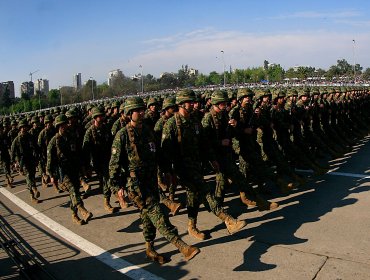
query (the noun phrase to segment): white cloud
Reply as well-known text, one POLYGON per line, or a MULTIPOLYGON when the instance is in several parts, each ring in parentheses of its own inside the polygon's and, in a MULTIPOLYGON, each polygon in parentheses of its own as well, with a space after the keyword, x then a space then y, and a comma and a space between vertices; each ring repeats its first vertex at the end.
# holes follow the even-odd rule
POLYGON ((339 19, 356 17, 360 15, 360 12, 356 10, 347 10, 345 11, 334 11, 328 12, 310 11, 306 11, 291 13, 292 14, 280 15, 275 17, 271 17, 271 19, 279 19, 283 20, 288 19, 299 19, 297 18, 306 19, 316 19, 320 18, 329 19, 339 19))
POLYGON ((224 60, 227 68, 244 68, 256 66, 262 66, 265 59, 271 62, 281 64, 285 69, 297 65, 308 65, 326 69, 332 65, 339 59, 345 58, 351 63, 353 58, 352 51, 352 40, 356 39, 356 59, 362 66, 367 67, 370 60, 370 55, 367 48, 370 42, 370 33, 359 34, 354 38, 353 34, 337 33, 324 31, 310 32, 298 32, 274 35, 268 34, 263 35, 231 31, 218 31, 211 29, 195 31, 193 36, 173 36, 174 40, 163 40, 160 46, 156 45, 162 38, 144 42, 148 45, 148 51, 132 58, 133 65, 142 64, 145 72, 158 76, 161 72, 176 71, 183 65, 187 64, 205 73, 215 70, 220 73, 223 69, 221 50, 224 50, 224 60))

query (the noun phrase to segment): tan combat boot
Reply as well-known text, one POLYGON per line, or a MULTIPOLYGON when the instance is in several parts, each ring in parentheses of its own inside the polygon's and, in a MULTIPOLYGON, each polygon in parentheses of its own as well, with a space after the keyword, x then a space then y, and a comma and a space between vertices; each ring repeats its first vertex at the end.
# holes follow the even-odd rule
POLYGON ((246 222, 244 221, 240 221, 234 218, 228 214, 224 212, 221 212, 218 216, 225 224, 229 233, 229 234, 233 234, 239 231, 244 227, 246 226, 246 222))
POLYGON ((171 214, 174 216, 178 213, 182 206, 180 203, 177 203, 170 200, 166 198, 162 200, 162 203, 169 209, 171 214))
POLYGON ((200 240, 204 240, 205 238, 205 234, 198 230, 198 228, 196 226, 196 220, 190 220, 189 218, 188 225, 188 231, 189 235, 193 236, 195 238, 200 240))
POLYGON ((122 210, 123 209, 128 208, 128 203, 125 198, 124 191, 123 189, 120 189, 115 195, 118 200, 119 203, 122 210))
POLYGON ((87 210, 86 209, 83 205, 84 204, 79 204, 77 207, 79 211, 82 216, 83 220, 87 223, 93 216, 93 214, 87 210))
POLYGON ((160 255, 159 253, 155 251, 154 247, 154 243, 153 241, 151 242, 146 242, 146 257, 150 260, 154 262, 156 262, 160 264, 161 265, 167 262, 167 261, 164 256, 160 255))
POLYGON ((7 175, 7 187, 12 188, 14 187, 12 184, 13 181, 11 177, 10 176, 8 177, 7 175))
POLYGON ((276 179, 276 183, 279 187, 282 193, 287 193, 291 191, 291 190, 295 188, 295 185, 291 182, 289 182, 289 183, 282 178, 278 176, 276 179))
POLYGON ((48 176, 44 174, 41 176, 42 187, 45 188, 49 187, 48 186, 48 176))
POLYGON ((279 207, 278 203, 274 202, 271 202, 267 200, 260 195, 256 195, 256 199, 257 205, 259 211, 271 210, 275 209, 279 207))
POLYGON ((58 181, 54 181, 53 184, 52 184, 55 191, 55 192, 59 193, 63 193, 64 191, 63 190, 59 188, 58 183, 58 181))
POLYGON ((188 261, 195 257, 200 252, 199 248, 192 246, 190 246, 183 241, 183 240, 178 237, 174 239, 176 240, 171 241, 179 250, 183 255, 186 261, 188 261))
POLYGON ((117 211, 118 209, 114 207, 113 208, 110 204, 110 199, 106 197, 104 197, 104 208, 107 212, 112 213, 118 212, 117 211))
POLYGON ((85 193, 85 194, 89 192, 91 189, 90 185, 87 183, 82 179, 81 178, 80 183, 81 185, 85 193))
POLYGON ((83 225, 86 224, 84 220, 80 219, 77 213, 77 209, 76 211, 73 211, 72 216, 72 221, 77 224, 79 225, 83 225))
POLYGON ((38 198, 40 197, 40 193, 37 189, 37 187, 32 187, 32 191, 35 197, 38 198))
POLYGON ((249 206, 251 207, 256 206, 257 202, 256 204, 256 201, 254 201, 248 198, 247 197, 245 192, 240 192, 240 198, 243 204, 247 205, 245 206, 249 206))
POLYGON ((33 192, 32 191, 30 196, 32 203, 36 204, 40 204, 38 203, 42 202, 35 197, 33 192))

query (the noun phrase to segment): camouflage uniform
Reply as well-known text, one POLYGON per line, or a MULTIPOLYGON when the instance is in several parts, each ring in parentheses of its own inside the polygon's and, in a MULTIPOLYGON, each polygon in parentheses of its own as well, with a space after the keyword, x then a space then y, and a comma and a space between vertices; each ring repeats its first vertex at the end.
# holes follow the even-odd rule
POLYGON ((13 179, 11 175, 11 160, 8 148, 9 146, 9 139, 1 123, 0 125, 0 166, 3 167, 5 175, 6 175, 7 182, 7 186, 9 187, 13 187, 12 185, 13 179))
MULTIPOLYGON (((17 136, 14 140, 11 147, 11 156, 12 162, 18 162, 21 172, 26 178, 27 187, 30 192, 32 201, 37 203, 40 202, 36 199, 40 196, 36 186, 35 176, 36 170, 36 166, 39 156, 39 150, 37 144, 35 140, 27 130, 17 136)), ((27 122, 23 119, 19 124, 19 128, 28 126, 27 122)))
MULTIPOLYGON (((94 124, 89 127, 86 132, 84 137, 82 149, 85 161, 88 162, 92 161, 94 169, 97 174, 103 192, 104 198, 109 199, 111 195, 111 191, 109 185, 109 170, 108 165, 110 157, 110 150, 112 141, 112 137, 110 132, 106 124, 102 123, 98 126, 94 124)), ((93 110, 93 119, 104 114, 97 106, 93 110)))
MULTIPOLYGON (((204 139, 203 130, 200 124, 190 116, 185 117, 180 112, 176 114, 167 121, 163 129, 162 140, 162 151, 164 159, 162 169, 165 173, 169 174, 173 163, 176 175, 179 177, 181 185, 186 188, 188 217, 189 219, 188 230, 195 238, 204 239, 204 235, 201 235, 196 227, 196 223, 200 204, 205 202, 213 213, 225 222, 230 232, 230 226, 240 229, 245 226, 244 222, 237 221, 227 214, 215 198, 208 185, 204 180, 202 172, 202 163, 206 157, 212 162, 216 160, 215 156, 210 154, 205 144, 204 139)), ((194 92, 189 90, 179 91, 176 97, 176 102, 180 107, 186 111, 185 107, 181 107, 194 101, 194 92)))
MULTIPOLYGON (((159 196, 156 177, 157 168, 156 163, 156 152, 155 141, 153 133, 147 125, 143 124, 141 128, 135 128, 129 123, 116 134, 113 143, 109 168, 112 187, 118 192, 120 185, 121 168, 124 168, 128 173, 128 180, 127 187, 130 198, 140 210, 140 214, 143 227, 143 233, 147 248, 146 254, 150 258, 163 264, 164 258, 155 251, 153 247, 153 242, 156 236, 156 229, 170 242, 179 248, 181 252, 185 255, 181 248, 185 247, 191 248, 182 241, 178 235, 177 228, 171 224, 168 218, 164 213, 159 202, 159 196)), ((133 110, 139 109, 143 110, 145 106, 141 98, 132 98, 127 100, 125 111, 127 115, 133 110)), ((195 251, 189 259, 200 251, 194 247, 195 251)))
MULTIPOLYGON (((72 211, 72 215, 73 221, 79 224, 83 224, 77 213, 78 209, 83 217, 84 222, 87 222, 93 215, 85 209, 80 195, 79 188, 80 184, 79 179, 79 159, 76 150, 77 143, 75 141, 68 133, 68 128, 61 133, 60 129, 51 140, 48 146, 47 157, 47 173, 51 178, 56 178, 60 168, 60 170, 63 175, 63 180, 61 186, 61 188, 69 192, 70 203, 70 207, 72 211)), ((59 115, 55 121, 56 129, 60 125, 67 124, 68 121, 66 115, 59 115)))
MULTIPOLYGON (((56 132, 55 129, 52 125, 49 127, 45 127, 40 133, 38 137, 38 144, 40 151, 40 155, 39 168, 41 175, 43 185, 46 186, 48 180, 46 173, 47 153, 47 148, 52 136, 53 138, 56 132)), ((46 116, 45 120, 46 124, 48 122, 52 122, 53 120, 51 116, 46 116)))

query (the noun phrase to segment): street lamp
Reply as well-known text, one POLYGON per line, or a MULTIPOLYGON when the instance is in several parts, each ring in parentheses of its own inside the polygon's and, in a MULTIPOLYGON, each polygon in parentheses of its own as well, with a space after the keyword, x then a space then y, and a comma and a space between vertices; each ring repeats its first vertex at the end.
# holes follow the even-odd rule
POLYGON ((61 86, 59 86, 60 102, 60 105, 63 105, 62 101, 62 97, 61 86))
POLYGON ((355 41, 353 38, 353 71, 354 79, 354 83, 356 83, 356 79, 355 64, 356 66, 355 61, 355 41))
POLYGON ((92 97, 94 101, 94 97, 93 84, 93 77, 90 77, 91 83, 91 85, 92 97))
POLYGON ((226 85, 226 80, 225 65, 224 56, 224 52, 225 51, 221 50, 222 55, 223 69, 224 83, 223 82, 224 85, 224 89, 226 85))
POLYGON ((141 70, 141 92, 143 95, 144 91, 143 78, 143 69, 142 65, 139 65, 139 67, 141 70))

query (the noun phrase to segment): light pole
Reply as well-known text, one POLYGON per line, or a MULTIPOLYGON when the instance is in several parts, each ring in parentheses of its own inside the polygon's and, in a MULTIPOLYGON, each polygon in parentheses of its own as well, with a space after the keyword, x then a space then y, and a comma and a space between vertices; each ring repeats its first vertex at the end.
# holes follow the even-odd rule
POLYGON ((92 97, 94 101, 94 97, 93 84, 93 77, 90 77, 91 83, 91 85, 92 97))
POLYGON ((226 84, 226 80, 225 65, 224 56, 224 52, 225 51, 221 50, 222 55, 223 69, 223 74, 224 78, 223 81, 224 79, 223 83, 225 89, 226 84))
POLYGON ((356 66, 355 61, 355 41, 353 38, 353 71, 354 79, 354 83, 356 83, 356 79, 355 64, 356 66))
POLYGON ((63 105, 62 101, 62 97, 61 86, 59 86, 60 102, 60 105, 63 105))
POLYGON ((145 93, 144 92, 143 76, 143 69, 142 65, 139 65, 139 67, 141 70, 141 94, 145 93))
POLYGON ((37 93, 38 91, 39 101, 39 110, 41 110, 41 88, 42 80, 41 78, 37 80, 38 85, 37 86, 38 88, 37 93))

